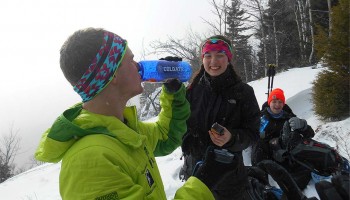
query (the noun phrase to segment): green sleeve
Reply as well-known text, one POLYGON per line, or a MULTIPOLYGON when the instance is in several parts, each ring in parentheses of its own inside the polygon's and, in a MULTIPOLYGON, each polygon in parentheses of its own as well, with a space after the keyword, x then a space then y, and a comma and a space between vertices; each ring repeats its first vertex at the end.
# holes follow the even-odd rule
POLYGON ((213 195, 209 189, 205 184, 195 177, 194 178, 193 176, 189 178, 182 187, 178 189, 175 195, 174 200, 178 200, 187 199, 185 200, 191 199, 196 200, 194 199, 203 200, 214 200, 214 196, 213 195))
POLYGON ((163 91, 160 97, 160 102, 162 109, 159 115, 159 120, 166 119, 170 119, 169 124, 169 130, 166 136, 157 142, 157 145, 154 151, 154 156, 162 156, 167 155, 174 151, 177 147, 181 146, 182 138, 187 129, 186 122, 190 115, 190 105, 186 98, 186 90, 184 85, 182 84, 181 88, 176 92, 172 94, 167 92, 163 85, 163 91))
POLYGON ((150 142, 150 148, 152 149, 155 156, 164 156, 169 154, 181 145, 183 134, 187 131, 186 121, 190 115, 190 106, 185 96, 186 92, 185 86, 183 84, 180 89, 176 93, 171 93, 167 92, 163 85, 162 92, 160 98, 161 110, 158 116, 158 120, 154 123, 140 122, 139 127, 141 133, 147 133, 148 139, 149 144, 150 142))

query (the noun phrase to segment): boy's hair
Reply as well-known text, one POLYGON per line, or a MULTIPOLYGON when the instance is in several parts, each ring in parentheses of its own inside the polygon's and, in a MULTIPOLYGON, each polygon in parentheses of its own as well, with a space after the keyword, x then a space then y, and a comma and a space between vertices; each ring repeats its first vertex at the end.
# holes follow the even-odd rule
POLYGON ((104 39, 104 35, 105 29, 87 28, 88 29, 79 30, 74 33, 68 38, 62 46, 60 50, 60 66, 63 73, 65 77, 70 83, 73 87, 77 83, 86 71, 98 52, 104 39))

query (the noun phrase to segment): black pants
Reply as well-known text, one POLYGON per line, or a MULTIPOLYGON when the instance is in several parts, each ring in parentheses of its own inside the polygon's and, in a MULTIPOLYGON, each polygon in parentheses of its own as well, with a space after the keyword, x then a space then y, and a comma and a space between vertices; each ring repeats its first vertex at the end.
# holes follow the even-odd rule
POLYGON ((228 184, 224 186, 222 185, 219 186, 214 188, 211 190, 216 200, 249 200, 251 199, 249 196, 248 192, 249 188, 248 184, 248 180, 243 180, 245 181, 241 181, 238 185, 237 183, 233 185, 233 184, 228 183, 228 184))
POLYGON ((259 140, 252 146, 251 159, 252 165, 254 166, 258 163, 263 160, 270 160, 272 159, 269 155, 273 154, 270 151, 268 142, 267 142, 263 140, 259 140))
POLYGON ((311 179, 311 171, 308 169, 302 166, 296 166, 292 168, 294 169, 288 169, 288 167, 287 166, 287 171, 289 171, 291 176, 295 181, 298 186, 301 190, 305 189, 311 179))

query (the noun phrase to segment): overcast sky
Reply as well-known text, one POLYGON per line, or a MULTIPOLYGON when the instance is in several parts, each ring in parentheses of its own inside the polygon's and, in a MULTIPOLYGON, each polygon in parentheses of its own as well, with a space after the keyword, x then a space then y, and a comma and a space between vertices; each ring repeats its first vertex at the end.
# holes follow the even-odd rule
POLYGON ((20 160, 26 160, 35 149, 42 133, 47 129, 58 115, 68 106, 80 101, 80 97, 74 93, 70 86, 66 81, 59 67, 59 50, 63 42, 76 30, 88 27, 100 27, 116 33, 128 41, 136 60, 140 59, 142 50, 142 43, 146 46, 151 41, 159 39, 165 40, 169 36, 183 39, 190 28, 195 32, 203 33, 208 32, 208 26, 201 18, 209 19, 213 16, 211 12, 212 8, 208 0, 101 0, 97 1, 87 0, 3 0, 0 4, 0 57, 1 61, 0 84, 0 135, 7 134, 11 126, 22 137, 20 160))

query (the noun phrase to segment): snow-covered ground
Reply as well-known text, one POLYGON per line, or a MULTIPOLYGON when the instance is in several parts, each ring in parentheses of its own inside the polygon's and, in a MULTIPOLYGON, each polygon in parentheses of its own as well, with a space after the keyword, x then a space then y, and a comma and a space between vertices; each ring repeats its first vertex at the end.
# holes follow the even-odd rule
MULTIPOLYGON (((312 82, 315 78, 322 68, 318 68, 305 67, 290 70, 276 75, 274 81, 274 88, 279 88, 284 89, 287 103, 299 117, 307 120, 308 124, 312 126, 316 133, 315 139, 319 141, 328 143, 330 145, 339 149, 342 155, 350 159, 343 148, 346 143, 349 147, 349 142, 350 122, 350 118, 339 122, 327 123, 319 121, 312 110, 311 93, 312 82), (342 136, 341 141, 336 135, 342 136)), ((36 167, 16 176, 11 178, 0 184, 0 200, 56 200, 60 199, 58 181, 60 167, 60 163, 55 164, 46 164, 36 167)), ((177 189, 183 184, 178 177, 178 173, 182 164, 181 155, 181 149, 177 148, 171 155, 156 158, 159 166, 168 199, 172 199, 177 189)), ((267 92, 267 78, 248 83, 254 88, 256 96, 260 106, 266 101, 267 97, 265 93, 267 92)), ((303 192, 308 197, 314 196, 319 198, 314 187, 314 183, 312 179, 307 187, 303 192)), ((249 149, 244 151, 245 164, 250 166, 250 154, 249 149)))

